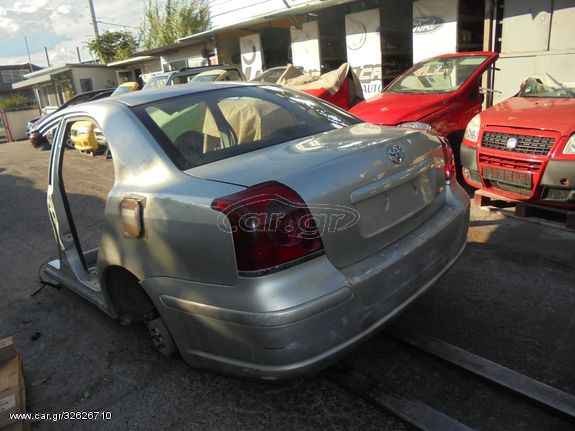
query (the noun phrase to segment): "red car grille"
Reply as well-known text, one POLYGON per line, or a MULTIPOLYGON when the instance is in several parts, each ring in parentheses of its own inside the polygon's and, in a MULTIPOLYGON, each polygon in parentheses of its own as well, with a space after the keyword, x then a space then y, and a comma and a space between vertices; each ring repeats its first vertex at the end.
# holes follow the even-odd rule
POLYGON ((548 155, 555 142, 555 138, 551 137, 545 137, 525 135, 517 135, 505 133, 487 131, 484 132, 481 145, 486 148, 526 154, 541 155, 548 155), (508 148, 507 143, 510 138, 517 138, 517 143, 515 148, 508 148))
POLYGON ((518 159, 500 157, 492 155, 484 154, 480 153, 479 158, 480 163, 485 163, 495 167, 516 169, 533 173, 539 172, 541 168, 542 162, 531 161, 517 160, 518 159))
POLYGON ((497 181, 491 181, 491 185, 495 188, 501 190, 511 193, 528 196, 531 195, 532 189, 530 188, 523 187, 509 184, 497 181))

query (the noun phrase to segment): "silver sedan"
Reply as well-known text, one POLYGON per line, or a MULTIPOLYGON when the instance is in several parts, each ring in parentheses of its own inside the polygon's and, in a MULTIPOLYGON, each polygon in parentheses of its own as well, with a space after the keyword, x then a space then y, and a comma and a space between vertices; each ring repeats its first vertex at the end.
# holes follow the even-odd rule
POLYGON ((348 113, 305 94, 271 85, 231 83, 176 87, 109 98, 65 109, 40 126, 39 133, 54 132, 47 203, 60 255, 44 266, 44 274, 93 302, 111 316, 125 322, 144 320, 156 347, 165 354, 179 353, 191 366, 240 376, 273 380, 293 378, 322 369, 379 328, 432 285, 455 262, 465 246, 469 217, 469 200, 455 180, 452 152, 444 138, 418 130, 368 125, 348 113), (76 121, 82 121, 87 131, 99 129, 113 156, 115 179, 107 199, 99 249, 84 250, 78 237, 62 177, 65 145, 76 121))

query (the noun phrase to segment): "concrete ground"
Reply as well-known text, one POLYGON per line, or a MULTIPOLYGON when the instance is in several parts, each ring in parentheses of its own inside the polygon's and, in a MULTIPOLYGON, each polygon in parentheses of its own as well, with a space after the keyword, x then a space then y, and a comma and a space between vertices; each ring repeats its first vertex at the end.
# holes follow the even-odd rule
MULTIPOLYGON (((49 153, 33 150, 27 142, 0 144, 0 338, 12 335, 22 353, 27 387, 29 412, 37 413, 68 411, 111 411, 113 419, 101 422, 38 422, 31 425, 36 430, 121 429, 153 430, 166 429, 266 430, 271 429, 397 430, 412 429, 401 420, 344 389, 330 378, 331 371, 284 385, 259 384, 192 370, 180 358, 166 359, 152 349, 143 326, 122 326, 67 289, 45 288, 38 293, 37 268, 57 251, 45 206, 49 153)), ((424 296, 403 313, 394 323, 441 339, 575 395, 575 233, 473 209, 467 249, 452 269, 424 296)), ((360 370, 362 376, 390 392, 427 403, 477 430, 573 430, 575 423, 424 354, 406 347, 382 333, 370 339, 334 367, 360 370)), ((112 161, 68 151, 64 178, 84 246, 97 245, 99 223, 107 190, 113 182, 112 161)))

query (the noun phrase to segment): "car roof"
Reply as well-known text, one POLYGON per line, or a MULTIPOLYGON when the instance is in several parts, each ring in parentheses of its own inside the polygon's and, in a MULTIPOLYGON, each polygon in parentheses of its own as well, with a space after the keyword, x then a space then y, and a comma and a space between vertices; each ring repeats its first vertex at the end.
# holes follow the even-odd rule
POLYGON ((238 81, 228 81, 226 82, 215 82, 191 84, 184 84, 143 91, 137 91, 107 98, 106 101, 112 101, 119 102, 127 106, 131 107, 154 102, 160 100, 192 94, 196 94, 209 91, 214 91, 229 88, 244 86, 257 86, 261 84, 238 81))

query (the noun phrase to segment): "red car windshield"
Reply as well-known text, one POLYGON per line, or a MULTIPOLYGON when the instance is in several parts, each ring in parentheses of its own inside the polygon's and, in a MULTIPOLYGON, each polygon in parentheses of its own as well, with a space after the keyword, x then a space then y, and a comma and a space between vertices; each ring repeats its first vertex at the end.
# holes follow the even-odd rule
POLYGON ((470 77, 488 58, 488 56, 474 56, 439 57, 424 61, 417 64, 404 74, 387 88, 384 92, 414 94, 430 94, 449 93, 455 91, 463 85, 470 77))
POLYGON ((543 98, 575 98, 575 83, 563 83, 557 80, 550 75, 545 76, 547 77, 530 77, 524 82, 518 96, 520 97, 543 98))

